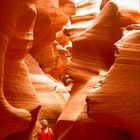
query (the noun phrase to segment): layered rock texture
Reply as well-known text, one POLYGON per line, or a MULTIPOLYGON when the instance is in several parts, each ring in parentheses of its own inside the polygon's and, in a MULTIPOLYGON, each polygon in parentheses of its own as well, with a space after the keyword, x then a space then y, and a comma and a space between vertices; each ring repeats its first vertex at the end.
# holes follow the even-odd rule
POLYGON ((29 78, 32 83, 34 88, 37 93, 41 107, 40 112, 39 112, 35 128, 32 135, 34 139, 38 139, 38 133, 40 126, 41 128, 40 121, 43 119, 47 119, 48 123, 49 123, 49 127, 54 128, 55 122, 56 122, 66 103, 69 97, 69 90, 64 86, 60 83, 55 80, 50 76, 49 75, 45 75, 44 73, 39 66, 39 65, 29 53, 27 56, 26 54, 25 63, 27 64, 29 71, 29 78))
POLYGON ((49 126, 54 130, 55 139, 64 140, 94 140, 140 140, 140 87, 139 89, 140 81, 140 15, 137 6, 133 6, 132 1, 128 0, 128 3, 120 2, 117 0, 0 0, 0 129, 0 140, 39 140, 38 133, 41 126, 40 121, 47 118, 49 126))
POLYGON ((115 62, 109 71, 107 77, 103 80, 101 84, 101 88, 94 92, 93 90, 92 95, 87 96, 88 113, 90 117, 94 119, 94 120, 103 124, 109 126, 126 131, 131 139, 138 140, 140 137, 140 110, 139 108, 140 104, 139 99, 140 101, 140 78, 139 80, 140 74, 140 57, 139 59, 140 53, 140 30, 129 31, 118 43, 117 41, 118 51, 117 57, 115 61, 115 62))
POLYGON ((58 59, 62 59, 62 58, 58 50, 54 44, 55 44, 54 41, 56 38, 56 34, 59 30, 63 29, 62 28, 67 22, 70 16, 75 13, 75 6, 73 2, 69 1, 60 1, 60 2, 57 0, 37 0, 36 3, 37 12, 37 16, 35 24, 34 33, 34 40, 33 47, 30 52, 32 55, 37 61, 45 73, 50 73, 54 78, 58 79, 60 73, 61 74, 63 72, 67 61, 65 57, 64 56, 62 61, 60 60, 58 59), (58 62, 61 61, 62 64, 63 62, 62 66, 57 66, 60 65, 62 65, 58 62), (70 13, 66 12, 70 10, 71 11, 70 13), (57 71, 57 73, 53 72, 56 71, 57 71), (67 9, 68 7, 69 9, 69 10, 67 9), (65 10, 64 8, 65 6, 65 10))
MULTIPOLYGON (((114 63, 117 51, 115 44, 123 35, 123 28, 127 27, 131 29, 138 29, 138 25, 140 17, 140 13, 136 10, 132 10, 128 7, 127 9, 122 10, 122 6, 113 1, 108 1, 103 7, 102 5, 101 11, 95 18, 92 22, 91 26, 87 28, 83 33, 81 33, 76 37, 71 37, 73 45, 71 51, 72 58, 67 65, 67 71, 72 77, 74 81, 74 86, 72 87, 71 96, 64 110, 61 114, 58 120, 56 127, 56 134, 59 139, 68 140, 74 138, 85 140, 86 139, 90 140, 94 139, 103 140, 103 139, 108 140, 123 140, 130 139, 130 132, 125 129, 106 124, 101 121, 96 121, 100 116, 103 120, 102 113, 102 109, 101 111, 97 108, 98 104, 94 103, 94 97, 92 101, 93 105, 90 101, 89 96, 87 100, 88 106, 86 104, 85 99, 88 94, 92 94, 91 99, 97 91, 97 98, 98 96, 98 89, 102 88, 102 80, 106 79, 106 75, 110 75, 108 71, 114 63), (101 112, 95 120, 93 116, 97 113, 94 114, 94 107, 96 112, 101 112), (91 114, 93 113, 92 117, 88 117, 89 113, 91 114), (132 21, 132 13, 134 14, 132 21), (131 27, 127 26, 131 24, 131 27), (92 107, 91 112, 89 111, 92 107), (94 88, 91 90, 92 86, 94 88), (88 107, 88 112, 86 110, 88 107), (127 13, 126 15, 123 13, 127 13)), ((136 99, 136 106, 134 106, 136 112, 139 104, 138 100, 139 100, 138 90, 138 84, 134 88, 137 92, 137 97, 134 95, 136 99)), ((111 97, 115 91, 113 87, 112 83, 108 84, 113 88, 109 90, 114 92, 108 96, 111 97)), ((137 131, 136 134, 139 135, 139 122, 137 126, 135 123, 137 131)), ((139 67, 137 67, 136 70, 138 72, 135 73, 139 78, 139 67)), ((105 103, 109 101, 105 99, 103 107, 109 105, 105 103)), ((103 108, 103 112, 106 111, 110 112, 112 111, 105 108, 103 108)), ((100 99, 99 97, 99 107, 104 99, 104 96, 100 103, 100 99)), ((135 113, 138 123, 139 114, 135 113)), ((117 92, 116 92, 114 99, 116 101, 117 92)), ((115 79, 120 76, 118 74, 116 78, 116 76, 114 72, 115 79)), ((121 117, 121 113, 119 114, 119 110, 115 109, 121 117)), ((118 101, 115 106, 119 105, 119 98, 118 101)), ((103 88, 104 94, 106 96, 106 90, 105 92, 103 88)), ((107 118, 107 115, 106 118, 111 120, 113 118, 107 118)), ((137 84, 139 81, 137 77, 137 79, 137 84)), ((127 105, 127 98, 125 102, 127 105)), ((127 88, 123 89, 127 91, 127 88)), ((138 139, 137 137, 132 139, 138 139)), ((110 102, 113 104, 113 101, 110 102)), ((139 48, 137 51, 139 52, 139 48)), ((118 71, 119 74, 119 68, 118 71)))
MULTIPOLYGON (((71 38, 73 45, 71 52, 72 58, 68 64, 67 67, 68 73, 73 76, 72 77, 74 81, 74 84, 73 89, 76 88, 76 89, 80 87, 77 86, 81 86, 79 81, 84 82, 88 81, 93 75, 97 75, 102 71, 107 72, 111 65, 114 63, 115 55, 114 56, 115 48, 114 43, 121 38, 123 32, 122 27, 124 27, 132 23, 139 23, 139 13, 135 12, 137 17, 130 21, 131 17, 131 13, 130 16, 126 15, 126 16, 121 13, 123 13, 121 7, 116 4, 115 2, 109 1, 108 1, 101 11, 92 22, 92 24, 88 27, 86 29, 82 34, 76 37, 71 38), (80 76, 79 78, 79 74, 80 72, 80 76)), ((125 11, 124 9, 124 12, 130 11, 132 10, 130 10, 125 11)))
POLYGON ((99 12, 99 8, 100 2, 102 0, 88 0, 82 1, 84 0, 80 0, 78 1, 74 1, 76 5, 76 14, 71 16, 70 19, 70 23, 65 28, 64 32, 71 37, 75 37, 78 36, 84 32, 86 28, 92 24, 92 20, 94 20, 94 19, 99 12))
MULTIPOLYGON (((22 139, 26 140, 32 137, 31 134, 35 126, 37 118, 38 116, 38 120, 45 118, 53 122, 49 124, 53 126, 67 100, 69 96, 68 90, 61 84, 52 79, 47 77, 39 67, 38 63, 32 58, 27 58, 28 56, 34 40, 33 36, 33 32, 37 13, 34 1, 10 1, 0 1, 1 11, 0 26, 1 24, 1 46, 0 44, 1 49, 0 54, 1 52, 1 77, 0 75, 1 81, 1 101, 0 99, 1 107, 1 124, 0 124, 3 129, 0 133, 0 139, 4 139, 3 138, 11 140, 14 139, 22 139), (40 78, 37 77, 41 77, 46 80, 40 82, 40 78), (49 94, 39 95, 37 94, 43 93, 41 92, 49 94), (62 92, 66 94, 65 98, 62 94, 62 92), (46 102, 45 98, 49 98, 50 99, 46 102), (42 105, 40 112, 38 111, 42 105), (46 106, 49 106, 47 111, 46 106), (62 91, 61 93, 61 89, 65 89, 62 91)), ((61 22, 60 18, 58 21, 61 22)))
POLYGON ((9 1, 0 1, 0 7, 1 12, 0 19, 0 46, 1 50, 0 51, 1 55, 0 68, 0 76, 1 80, 0 81, 1 89, 0 94, 1 98, 0 103, 0 119, 1 123, 0 124, 1 129, 0 136, 0 140, 11 133, 23 130, 27 128, 31 119, 31 115, 29 112, 36 108, 38 101, 35 95, 34 90, 30 85, 30 83, 28 80, 28 74, 25 66, 23 62, 23 59, 31 45, 33 38, 33 33, 32 31, 36 14, 34 2, 27 3, 26 1, 15 1, 11 0, 9 1), (23 79, 23 83, 19 82, 23 79), (27 22, 21 22, 25 20, 27 22))

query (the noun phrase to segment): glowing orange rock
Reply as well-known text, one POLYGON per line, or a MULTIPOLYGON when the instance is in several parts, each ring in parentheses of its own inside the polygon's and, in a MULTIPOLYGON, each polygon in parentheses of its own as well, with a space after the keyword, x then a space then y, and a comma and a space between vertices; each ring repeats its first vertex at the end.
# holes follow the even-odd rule
MULTIPOLYGON (((0 60, 0 98, 1 96, 0 103, 0 127, 2 128, 0 132, 0 139, 2 139, 8 135, 15 132, 21 131, 26 129, 29 124, 29 122, 31 119, 31 114, 27 111, 32 111, 31 110, 38 106, 32 106, 32 102, 30 102, 29 106, 25 103, 27 99, 28 98, 25 99, 26 96, 21 96, 22 93, 18 89, 22 89, 25 87, 24 84, 21 84, 20 77, 22 77, 20 74, 16 73, 16 69, 14 69, 16 67, 20 66, 21 69, 24 69, 24 63, 20 60, 24 57, 28 50, 28 42, 30 45, 30 38, 27 36, 30 35, 32 31, 33 23, 36 15, 34 7, 34 2, 30 0, 30 4, 25 1, 19 1, 7 0, 5 1, 0 1, 0 31, 1 29, 0 38, 0 60), (22 17, 26 22, 21 22, 22 17), (18 95, 12 93, 12 89, 15 93, 18 93, 18 95), (26 108, 31 108, 28 110, 23 110, 26 108), (12 103, 13 106, 10 105, 9 102, 12 103), (8 59, 9 57, 9 62, 7 65, 8 59), (7 99, 6 101, 5 97, 6 95, 7 99), (9 66, 14 66, 14 67, 14 68, 9 66), (7 71, 11 72, 13 73, 7 73, 9 72, 7 71), (7 74, 9 74, 9 78, 8 76, 7 74), (14 81, 15 79, 16 77, 16 81, 14 81), (18 87, 16 91, 16 87, 18 87), (24 98, 24 102, 22 102, 23 100, 24 98), (15 128, 15 124, 16 122, 16 126, 15 128), (13 87, 11 85, 12 83, 13 87), (21 27, 22 24, 22 29, 21 27), (13 77, 14 79, 11 78, 13 77), (7 82, 9 81, 10 83, 7 82), (14 108, 17 107, 19 108, 14 108)), ((23 70, 23 77, 25 72, 26 75, 26 70, 23 70)), ((23 82, 27 83, 26 82, 26 77, 23 82)), ((17 71, 19 72, 19 68, 17 71)))
POLYGON ((109 2, 102 10, 100 14, 96 17, 91 26, 81 35, 72 39, 73 45, 71 52, 72 56, 72 58, 67 67, 68 71, 68 72, 72 77, 74 80, 74 87, 72 88, 77 89, 79 85, 80 86, 87 81, 93 76, 95 75, 99 75, 100 71, 108 71, 108 70, 113 63, 115 58, 114 54, 115 50, 115 48, 114 44, 117 40, 121 38, 122 33, 121 28, 121 22, 117 14, 118 8, 116 4, 112 2, 109 2))
POLYGON ((140 74, 140 42, 139 37, 140 39, 140 30, 135 30, 127 33, 125 35, 118 43, 117 41, 118 50, 118 54, 114 64, 113 65, 108 73, 107 77, 103 80, 101 84, 101 88, 95 91, 94 91, 90 93, 92 94, 87 97, 88 113, 91 118, 98 122, 127 132, 130 137, 135 140, 136 140, 140 139, 140 108, 139 110, 140 102, 140 78, 139 80, 140 74))
POLYGON ((102 0, 101 4, 100 5, 100 9, 102 9, 105 5, 106 4, 110 1, 111 1, 117 4, 119 9, 118 10, 118 14, 121 20, 122 24, 122 26, 126 26, 130 24, 136 24, 140 23, 140 14, 139 9, 140 11, 139 6, 139 1, 137 0, 132 1, 135 3, 133 4, 131 0, 127 1, 129 0, 117 1, 119 0, 102 0))
POLYGON ((76 5, 76 14, 71 16, 69 21, 70 21, 71 24, 67 26, 66 27, 64 31, 65 31, 65 33, 71 37, 75 37, 78 36, 83 33, 86 29, 87 28, 91 25, 92 22, 91 21, 96 17, 99 12, 99 7, 100 3, 98 1, 92 0, 85 0, 87 1, 81 0, 77 0, 79 1, 74 1, 76 5))
POLYGON ((61 58, 59 59, 59 53, 56 47, 52 44, 53 42, 56 38, 56 33, 60 30, 61 30, 63 26, 67 23, 69 16, 68 18, 69 13, 68 15, 64 13, 63 12, 61 9, 63 6, 60 8, 61 4, 63 5, 64 4, 64 6, 67 2, 63 4, 60 1, 60 6, 57 0, 37 0, 36 4, 37 10, 37 16, 34 31, 34 35, 35 39, 33 44, 33 48, 31 49, 31 53, 34 58, 36 59, 40 66, 44 71, 44 68, 46 73, 47 73, 51 71, 60 71, 57 69, 58 63, 58 59, 60 60, 61 58))
MULTIPOLYGON (((98 95, 98 90, 102 89, 102 80, 99 82, 100 78, 101 70, 105 70, 105 74, 108 74, 108 77, 111 79, 110 73, 107 73, 115 58, 115 47, 114 43, 120 39, 122 35, 123 31, 121 28, 122 27, 132 23, 131 21, 124 25, 125 21, 118 13, 119 9, 117 4, 113 2, 108 2, 104 7, 99 15, 95 19, 91 27, 83 34, 78 37, 72 39, 73 43, 73 48, 71 49, 72 57, 70 62, 68 65, 68 71, 74 79, 74 87, 72 91, 72 94, 69 100, 64 109, 60 115, 57 122, 55 131, 58 139, 67 140, 73 139, 73 138, 77 139, 86 140, 91 140, 95 139, 100 140, 106 139, 107 140, 115 140, 113 139, 121 140, 125 140, 129 139, 129 135, 126 130, 114 127, 113 125, 108 125, 104 119, 105 115, 102 117, 102 112, 100 113, 100 110, 111 112, 105 108, 98 108, 103 104, 104 106, 106 102, 108 103, 106 106, 111 102, 112 106, 119 105, 119 101, 124 97, 120 97, 117 101, 117 105, 113 103, 112 99, 111 94, 104 104, 104 98, 100 100, 100 95, 98 95), (88 107, 86 104, 85 99, 88 93, 93 93, 87 100, 88 102, 88 107), (93 100, 99 97, 96 104, 93 100), (92 117, 87 116, 88 112, 92 117), (91 86, 95 87, 91 90, 91 86), (95 114, 91 112, 95 110, 95 114), (97 95, 94 98, 94 93, 97 95), (89 109, 87 113, 87 106, 90 110, 89 109), (92 82, 91 79, 95 79, 92 82), (96 112, 99 112, 99 116, 96 112), (103 121, 100 119, 101 117, 103 121)), ((112 85, 111 80, 108 87, 112 87, 109 92, 114 92, 114 87, 119 85, 116 84, 112 85)), ((135 134, 139 134, 139 112, 138 114, 137 121, 138 123, 135 134)), ((116 74, 117 76, 114 75, 112 82, 118 77, 121 78, 121 76, 116 74)), ((137 107, 134 109, 138 108, 140 99, 137 99, 137 107)), ((103 92, 105 97, 106 89, 104 89, 100 92, 103 92)), ((111 122, 112 118, 111 117, 107 120, 111 122)), ((120 116, 124 112, 118 113, 120 116)), ((117 97, 117 91, 114 96, 117 97)), ((138 72, 139 67, 136 71, 138 72)), ((135 23, 135 20, 132 22, 135 23)), ((119 73, 119 68, 118 72, 115 73, 119 73)), ((120 82, 124 80, 122 79, 120 82)), ((137 86, 139 82, 138 81, 137 86)))
POLYGON ((32 46, 33 40, 33 29, 36 15, 36 11, 35 6, 33 3, 26 3, 22 5, 22 9, 20 8, 19 14, 14 17, 11 21, 14 21, 16 18, 14 32, 11 38, 7 47, 7 50, 5 58, 4 80, 4 90, 5 96, 10 103, 11 104, 16 107, 20 108, 24 108, 28 110, 29 111, 33 110, 39 104, 38 99, 35 91, 30 80, 29 81, 29 76, 26 64, 24 62, 24 58, 26 55, 30 50, 32 46))

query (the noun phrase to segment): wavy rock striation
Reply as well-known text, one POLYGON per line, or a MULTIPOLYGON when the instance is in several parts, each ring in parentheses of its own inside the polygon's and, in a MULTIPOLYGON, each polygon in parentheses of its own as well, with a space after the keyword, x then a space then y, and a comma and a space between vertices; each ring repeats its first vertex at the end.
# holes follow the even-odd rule
POLYGON ((92 25, 86 29, 86 31, 81 35, 72 39, 73 46, 71 52, 72 56, 71 60, 68 64, 67 66, 68 72, 72 77, 74 80, 75 87, 72 88, 79 88, 77 87, 81 85, 80 84, 82 81, 83 83, 89 80, 92 76, 101 74, 100 73, 100 71, 104 71, 107 72, 110 67, 114 62, 115 57, 114 55, 115 51, 115 47, 114 44, 117 40, 121 38, 122 33, 121 26, 121 22, 119 16, 117 15, 118 9, 117 5, 113 2, 109 2, 102 10, 92 23, 92 25), (78 84, 80 85, 76 85, 76 84, 78 84))
POLYGON ((128 134, 131 139, 136 140, 140 139, 140 108, 139 110, 140 102, 140 86, 139 88, 140 82, 140 78, 139 80, 140 74, 140 57, 139 59, 140 53, 140 30, 136 30, 126 33, 125 35, 117 44, 118 48, 118 52, 117 57, 114 64, 109 71, 107 76, 106 79, 102 81, 101 88, 90 95, 86 99, 88 107, 87 111, 88 111, 89 116, 96 121, 108 126, 119 129, 123 131, 125 130, 128 134))
POLYGON ((0 94, 1 98, 0 103, 0 122, 1 120, 0 127, 2 128, 0 132, 0 139, 2 139, 6 136, 12 133, 24 130, 27 128, 31 119, 31 114, 28 112, 30 111, 37 107, 37 99, 33 92, 30 91, 32 91, 32 87, 28 86, 27 71, 26 67, 22 61, 30 46, 33 39, 32 33, 32 29, 34 21, 36 15, 35 11, 34 2, 30 0, 30 4, 25 1, 21 1, 17 0, 15 1, 11 0, 5 1, 0 1, 0 8, 1 12, 0 19, 0 31, 1 29, 0 38, 0 46, 1 50, 0 61, 0 94), (27 100, 27 97, 30 97, 31 101, 27 100), (21 83, 22 80, 24 84, 21 83), (18 76, 18 73, 15 72, 19 72, 18 76), (24 110, 27 109, 28 111, 24 110))

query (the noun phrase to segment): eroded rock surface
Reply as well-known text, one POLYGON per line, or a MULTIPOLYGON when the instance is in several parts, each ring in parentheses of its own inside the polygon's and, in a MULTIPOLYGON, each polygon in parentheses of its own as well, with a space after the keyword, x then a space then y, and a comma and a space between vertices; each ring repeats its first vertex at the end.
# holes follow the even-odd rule
MULTIPOLYGON (((101 102, 100 101, 100 96, 97 105, 93 98, 92 103, 88 102, 88 106, 86 104, 84 99, 85 99, 88 93, 91 94, 91 99, 94 94, 97 90, 97 99, 98 97, 98 90, 102 89, 102 80, 107 78, 105 76, 100 78, 97 76, 101 75, 101 71, 104 70, 106 75, 110 76, 110 73, 106 72, 110 69, 111 72, 112 67, 111 67, 114 62, 116 56, 115 51, 117 52, 117 50, 114 43, 120 39, 123 35, 123 28, 128 25, 132 23, 134 24, 139 22, 140 13, 137 11, 134 12, 137 17, 132 20, 125 20, 127 19, 131 19, 131 14, 125 15, 122 11, 121 6, 117 5, 115 2, 109 1, 104 7, 99 15, 97 15, 92 24, 83 34, 78 37, 72 37, 73 46, 71 50, 72 57, 68 65, 68 71, 74 80, 74 85, 76 86, 72 90, 71 96, 65 108, 58 119, 56 127, 56 133, 57 137, 64 140, 68 140, 73 138, 77 138, 85 140, 86 139, 91 140, 94 138, 99 140, 106 139, 115 140, 113 139, 122 140, 126 140, 130 138, 130 133, 124 129, 122 129, 106 124, 101 122, 103 121, 98 121, 98 117, 104 118, 104 116, 102 117, 102 111, 94 120, 94 116, 96 113, 96 111, 94 115, 94 107, 98 113, 100 108, 96 108, 96 106, 100 106, 101 102), (89 106, 90 104, 91 112, 86 110, 89 106), (89 118, 90 117, 86 114, 89 113, 93 116, 89 118), (98 77, 95 81, 90 79, 98 77), (94 88, 91 90, 90 83, 94 88), (82 91, 86 88, 86 91, 82 91)), ((138 123, 136 135, 140 134, 139 133, 138 123)), ((127 12, 133 13, 131 10, 132 9, 124 11, 127 12)), ((106 102, 109 102, 109 99, 103 103, 107 106, 106 102)), ((110 91, 114 90, 111 82, 110 85, 113 88, 110 91)), ((135 25, 137 31, 138 27, 137 24, 135 25)), ((136 69, 137 73, 139 69, 138 66, 136 69)), ((138 83, 137 86, 133 88, 138 89, 138 83)), ((104 94, 106 96, 106 90, 105 92, 103 88, 104 94)), ((136 111, 138 107, 134 106, 136 111)), ((136 112, 136 116, 140 116, 136 112)), ((115 78, 119 77, 118 74, 115 78)), ((111 95, 108 96, 112 99, 111 95)), ((137 77, 138 75, 140 74, 136 73, 137 77)), ((126 105, 127 103, 126 99, 125 101, 126 105)), ((104 107, 103 111, 106 110, 104 107)), ((119 99, 117 105, 119 104, 119 99)), ((139 83, 138 78, 137 81, 139 83)), ((127 90, 127 88, 124 89, 127 90)))
POLYGON ((34 33, 34 40, 33 47, 30 52, 32 55, 37 61, 45 73, 49 73, 55 78, 58 80, 58 76, 63 70, 63 66, 65 69, 65 67, 67 60, 65 57, 63 60, 60 60, 62 58, 57 48, 54 44, 54 40, 56 39, 56 33, 60 30, 61 30, 63 26, 67 23, 68 20, 70 15, 75 13, 74 3, 73 3, 70 1, 58 2, 60 1, 54 0, 37 0, 36 2, 37 12, 37 16, 35 24, 34 33), (67 8, 72 6, 72 10, 70 7, 72 13, 70 14, 65 11, 69 9, 64 9, 65 5, 67 8), (59 61, 61 62, 59 63, 65 63, 59 69, 58 65, 59 61), (59 74, 54 74, 54 71, 58 71, 59 74), (65 14, 63 11, 63 10, 66 12, 65 14))
POLYGON ((119 16, 117 15, 118 9, 117 5, 113 2, 109 2, 102 10, 98 16, 92 21, 92 25, 86 29, 84 33, 78 37, 73 38, 72 40, 73 46, 71 52, 72 58, 70 62, 69 62, 67 66, 68 72, 72 77, 74 80, 75 87, 73 88, 78 88, 78 86, 82 86, 80 84, 83 80, 85 82, 89 80, 92 76, 97 75, 99 75, 100 71, 108 71, 108 70, 113 63, 115 58, 114 54, 115 50, 115 48, 114 44, 117 40, 121 38, 122 33, 121 26, 121 22, 119 16), (78 84, 80 85, 76 85, 76 84, 78 84), (80 72, 80 77, 79 75, 80 72))
POLYGON ((19 139, 24 140, 33 139, 38 140, 38 131, 41 126, 40 119, 47 119, 51 128, 55 128, 55 133, 57 138, 63 140, 75 139, 90 140, 96 139, 101 140, 105 139, 110 140, 129 140, 127 139, 140 140, 140 130, 139 97, 140 89, 138 85, 140 84, 139 77, 140 77, 139 68, 140 44, 139 40, 140 36, 139 28, 140 20, 140 14, 137 8, 127 4, 125 8, 122 1, 120 4, 117 0, 103 0, 100 6, 101 0, 49 0, 27 0, 23 1, 19 0, 0 0, 0 79, 0 127, 3 128, 0 133, 0 139, 11 140, 19 139), (114 46, 117 42, 117 47, 114 46), (122 38, 118 43, 117 41, 122 38), (17 124, 15 127, 15 121, 17 124))
POLYGON ((0 132, 0 139, 2 139, 8 135, 12 133, 24 130, 27 128, 31 119, 31 114, 28 112, 33 110, 37 105, 38 101, 36 97, 32 91, 32 95, 30 94, 32 90, 32 87, 28 86, 27 87, 28 80, 27 75, 28 73, 24 64, 22 61, 27 52, 31 45, 33 38, 33 33, 32 31, 36 14, 34 5, 35 6, 33 1, 30 1, 30 4, 25 1, 19 1, 7 0, 5 1, 0 1, 0 8, 1 12, 0 19, 0 31, 1 29, 0 38, 1 42, 0 44, 1 52, 0 50, 1 55, 0 60, 1 58, 0 64, 0 76, 1 80, 0 81, 1 89, 0 94, 1 98, 0 103, 0 122, 1 120, 0 127, 2 128, 0 132), (16 74, 17 70, 19 73, 19 75, 16 74), (23 91, 23 88, 25 88, 25 91, 23 91), (8 61, 8 66, 7 64, 8 61), (31 103, 30 101, 31 98, 31 103), (16 127, 15 125, 16 122, 16 127))
POLYGON ((140 101, 140 87, 139 89, 140 82, 140 78, 139 80, 140 74, 140 57, 139 59, 140 53, 140 30, 129 31, 118 43, 117 41, 118 50, 118 54, 114 64, 113 65, 108 73, 107 77, 102 81, 101 88, 90 95, 87 98, 88 112, 89 116, 98 122, 100 122, 103 124, 119 129, 124 130, 128 132, 130 138, 134 140, 138 140, 140 137, 140 123, 139 125, 140 119, 140 112, 139 108, 140 104, 139 99, 140 101))

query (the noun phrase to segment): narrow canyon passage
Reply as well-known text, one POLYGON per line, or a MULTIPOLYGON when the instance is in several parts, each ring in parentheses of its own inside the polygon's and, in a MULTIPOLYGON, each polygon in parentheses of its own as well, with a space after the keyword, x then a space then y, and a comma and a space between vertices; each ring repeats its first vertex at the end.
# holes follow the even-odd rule
POLYGON ((140 53, 140 0, 48 0, 0 0, 0 86, 0 140, 80 140, 139 140, 140 138, 140 53))

